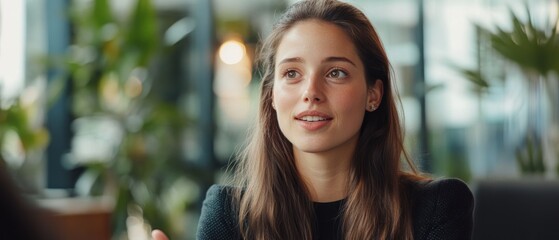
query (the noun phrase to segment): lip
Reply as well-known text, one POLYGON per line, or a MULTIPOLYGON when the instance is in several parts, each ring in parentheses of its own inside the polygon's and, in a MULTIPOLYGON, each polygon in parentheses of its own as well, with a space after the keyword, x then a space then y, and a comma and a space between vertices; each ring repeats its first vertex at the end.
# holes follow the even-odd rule
POLYGON ((330 123, 333 118, 329 115, 325 113, 319 111, 313 110, 307 110, 309 111, 304 111, 296 115, 294 118, 300 126, 308 131, 315 131, 320 129, 324 127, 330 123), (324 120, 316 121, 307 121, 301 119, 309 116, 318 117, 325 119, 324 120))
POLYGON ((315 116, 319 117, 324 118, 327 120, 332 120, 332 117, 329 115, 325 113, 319 111, 313 110, 306 110, 308 111, 304 111, 296 115, 295 118, 296 120, 300 120, 304 117, 309 116, 315 116))

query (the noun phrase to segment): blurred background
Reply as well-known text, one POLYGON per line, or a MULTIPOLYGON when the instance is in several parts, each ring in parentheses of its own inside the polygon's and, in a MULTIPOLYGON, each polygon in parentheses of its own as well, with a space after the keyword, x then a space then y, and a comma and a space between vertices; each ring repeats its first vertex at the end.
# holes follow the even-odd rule
MULTIPOLYGON (((226 167, 244 141, 255 115, 258 98, 259 73, 253 63, 256 43, 270 32, 273 23, 292 1, 282 0, 0 0, 0 165, 27 199, 46 211, 45 216, 54 229, 61 229, 70 240, 92 235, 92 239, 147 239, 151 228, 161 228, 175 239, 193 239, 202 201, 209 186, 227 179, 226 167)), ((467 182, 479 198, 478 212, 484 203, 477 191, 486 183, 512 182, 513 187, 528 183, 532 190, 543 184, 557 193, 559 170, 559 39, 558 32, 559 0, 512 1, 497 0, 348 0, 367 14, 381 37, 392 64, 404 114, 407 147, 420 169, 437 177, 458 177, 467 182)), ((558 200, 548 209, 558 214, 558 200)))

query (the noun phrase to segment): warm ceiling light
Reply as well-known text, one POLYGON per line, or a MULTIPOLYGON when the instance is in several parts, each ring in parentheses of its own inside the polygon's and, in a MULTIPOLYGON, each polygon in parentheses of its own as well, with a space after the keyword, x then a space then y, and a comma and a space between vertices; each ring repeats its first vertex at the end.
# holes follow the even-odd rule
POLYGON ((245 55, 245 45, 242 43, 238 41, 234 40, 230 40, 225 42, 221 45, 221 46, 219 50, 219 55, 221 60, 225 63, 230 65, 239 63, 243 58, 245 55))

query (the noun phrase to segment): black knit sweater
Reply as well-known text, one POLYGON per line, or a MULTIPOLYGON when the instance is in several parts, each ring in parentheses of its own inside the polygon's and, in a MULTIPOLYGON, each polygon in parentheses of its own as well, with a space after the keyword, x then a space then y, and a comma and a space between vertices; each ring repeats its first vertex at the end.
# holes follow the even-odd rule
MULTIPOLYGON (((466 184, 456 179, 444 179, 431 181, 427 183, 417 183, 412 189, 411 195, 413 203, 413 218, 414 240, 471 239, 472 226, 473 196, 466 184)), ((214 185, 208 191, 203 206, 197 233, 197 239, 203 240, 212 239, 240 239, 237 217, 232 208, 232 198, 229 193, 230 187, 214 185)), ((329 224, 336 228, 340 221, 335 220, 330 222, 320 217, 331 214, 332 209, 338 209, 343 200, 328 204, 315 204, 315 208, 319 229, 329 224)), ((316 235, 323 236, 319 239, 335 239, 340 237, 328 235, 337 233, 337 229, 330 231, 323 230, 316 235)))

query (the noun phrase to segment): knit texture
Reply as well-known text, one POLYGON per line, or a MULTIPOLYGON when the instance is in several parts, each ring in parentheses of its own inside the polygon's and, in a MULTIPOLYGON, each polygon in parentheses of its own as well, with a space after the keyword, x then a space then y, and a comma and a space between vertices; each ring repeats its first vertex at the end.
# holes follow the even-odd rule
MULTIPOLYGON (((471 239, 473 219, 473 210, 474 202, 472 193, 465 183, 457 179, 441 179, 422 183, 417 183, 411 192, 413 212, 414 240, 441 240, 452 239, 454 240, 471 239)), ((237 215, 233 212, 232 197, 230 194, 232 188, 227 186, 213 185, 208 191, 203 205, 197 233, 197 239, 202 240, 233 239, 241 239, 238 227, 237 215)))

